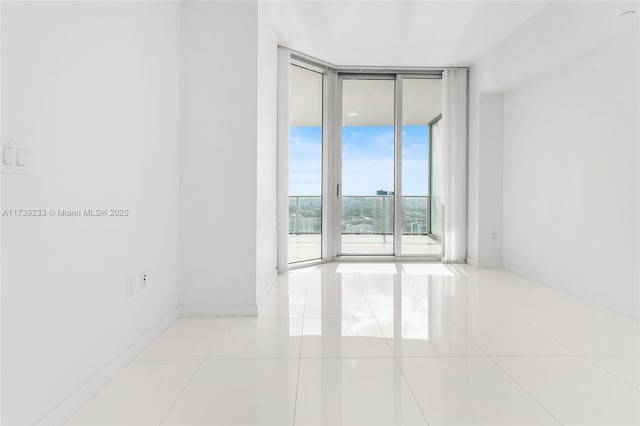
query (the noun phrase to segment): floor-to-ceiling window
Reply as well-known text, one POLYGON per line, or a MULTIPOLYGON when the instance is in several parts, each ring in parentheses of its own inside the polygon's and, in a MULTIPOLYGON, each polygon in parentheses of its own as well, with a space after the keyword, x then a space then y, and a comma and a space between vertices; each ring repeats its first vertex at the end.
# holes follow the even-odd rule
POLYGON ((306 60, 291 59, 287 76, 288 101, 281 117, 286 117, 287 133, 280 136, 282 152, 286 152, 287 175, 287 203, 280 197, 279 211, 289 213, 285 221, 279 221, 287 230, 285 247, 288 252, 283 258, 289 264, 315 260, 349 256, 441 257, 442 241, 441 156, 439 121, 441 114, 441 72, 406 73, 367 73, 336 70, 324 65, 314 65, 306 60))
POLYGON ((430 237, 436 241, 441 242, 443 233, 443 218, 442 195, 443 188, 442 165, 442 142, 441 115, 439 115, 430 122, 430 177, 430 202, 431 206, 430 213, 430 222, 429 231, 430 237))
POLYGON ((323 74, 291 64, 290 68, 289 161, 289 194, 288 253, 289 263, 320 259, 322 254, 322 152, 323 130, 322 124, 323 98, 323 74))
MULTIPOLYGON (((432 189, 438 188, 440 168, 433 169, 433 140, 430 125, 441 113, 441 79, 402 78, 402 157, 401 166, 402 170, 401 189, 401 237, 400 254, 405 255, 438 255, 441 251, 440 241, 432 230, 434 217, 439 216, 441 200, 433 198, 432 189), (432 210, 438 208, 438 214, 432 210)), ((440 161, 436 161, 436 167, 440 161)))

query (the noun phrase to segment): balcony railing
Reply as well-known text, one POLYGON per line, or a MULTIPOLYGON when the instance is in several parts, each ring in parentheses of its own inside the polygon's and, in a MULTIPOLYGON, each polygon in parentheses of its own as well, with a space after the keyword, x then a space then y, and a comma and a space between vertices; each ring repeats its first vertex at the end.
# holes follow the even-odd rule
MULTIPOLYGON (((376 196, 342 196, 342 234, 393 235, 394 210, 394 195, 378 195, 376 196)), ((289 234, 297 235, 302 234, 321 234, 321 221, 322 201, 320 196, 289 196, 289 234)), ((401 226, 403 235, 427 235, 430 229, 429 216, 429 196, 403 196, 401 200, 401 226)))

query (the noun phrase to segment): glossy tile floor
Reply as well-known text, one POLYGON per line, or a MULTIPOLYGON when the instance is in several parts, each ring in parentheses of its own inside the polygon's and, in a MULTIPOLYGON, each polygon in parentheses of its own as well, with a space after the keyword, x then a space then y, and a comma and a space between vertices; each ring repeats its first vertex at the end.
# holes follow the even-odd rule
POLYGON ((466 265, 333 263, 297 270, 277 278, 258 318, 182 318, 161 335, 72 417, 69 424, 139 425, 144 424, 198 425, 398 425, 402 424, 509 425, 585 424, 612 425, 640 424, 640 327, 637 321, 501 270, 480 270, 466 265))

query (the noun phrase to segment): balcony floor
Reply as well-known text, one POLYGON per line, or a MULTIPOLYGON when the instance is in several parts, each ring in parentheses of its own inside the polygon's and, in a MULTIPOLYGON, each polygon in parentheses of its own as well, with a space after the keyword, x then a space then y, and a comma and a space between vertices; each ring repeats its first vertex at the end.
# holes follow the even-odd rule
MULTIPOLYGON (((346 254, 363 254, 367 255, 386 254, 393 254, 393 236, 357 234, 349 235, 342 235, 342 252, 346 254)), ((318 234, 302 234, 298 235, 289 235, 289 256, 290 262, 296 262, 311 259, 318 259, 321 255, 321 246, 320 242, 321 236, 318 234)), ((439 242, 428 236, 424 235, 402 235, 402 254, 409 255, 439 256, 441 252, 441 246, 439 242)))

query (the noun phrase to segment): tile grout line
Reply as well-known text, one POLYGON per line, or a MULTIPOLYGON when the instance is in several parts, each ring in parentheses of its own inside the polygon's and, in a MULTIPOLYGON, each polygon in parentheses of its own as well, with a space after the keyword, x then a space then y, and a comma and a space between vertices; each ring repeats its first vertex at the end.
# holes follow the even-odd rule
MULTIPOLYGON (((190 384, 197 373, 201 368, 206 361, 208 361, 206 354, 201 358, 178 360, 176 361, 200 361, 197 366, 191 374, 185 384, 167 410, 163 417, 157 425, 162 425, 166 419, 173 409, 178 400, 179 400, 190 384)), ((224 318, 223 321, 224 329, 224 333, 228 332, 229 324, 228 318, 224 318)), ((155 362, 153 359, 151 362, 155 362)))
MULTIPOLYGON (((542 334, 555 341, 575 354, 568 355, 581 358, 591 364, 594 365, 612 377, 637 391, 640 391, 640 389, 623 378, 611 372, 604 367, 589 358, 589 357, 600 356, 638 356, 638 354, 588 354, 579 352, 561 341, 557 338, 533 323, 529 317, 522 318, 523 320, 532 327, 542 334)), ((584 318, 576 318, 575 319, 581 320, 584 318)), ((592 317, 587 319, 593 319, 592 317)))
MULTIPOLYGON (((589 357, 596 357, 602 355, 596 355, 580 354, 581 357, 589 363, 595 366, 599 369, 611 376, 619 381, 623 382, 625 385, 629 386, 635 390, 635 391, 640 392, 640 388, 636 387, 635 385, 623 378, 615 374, 607 369, 603 366, 594 361, 589 357)), ((634 357, 638 358, 638 355, 627 355, 630 357, 634 357)), ((603 355, 606 356, 613 356, 611 355, 603 355)), ((626 356, 625 354, 620 356, 626 356)))
POLYGON ((519 387, 547 413, 560 425, 565 424, 559 419, 536 398, 535 398, 531 392, 527 389, 519 382, 495 360, 493 356, 491 355, 470 336, 460 327, 453 321, 450 321, 452 325, 456 328, 468 338, 472 342, 477 346, 479 350, 483 352, 492 363, 501 371, 505 374, 519 387))
POLYGON ((108 385, 114 381, 117 375, 118 375, 128 367, 132 365, 133 363, 138 361, 137 359, 133 359, 121 368, 108 380, 104 383, 88 398, 64 420, 63 425, 69 424, 69 423, 80 411, 82 409, 92 400, 98 396, 108 385))
POLYGON ((575 355, 581 355, 580 353, 568 345, 564 343, 538 326, 537 326, 532 322, 530 317, 524 317, 520 319, 540 333, 545 336, 554 341, 571 352, 575 355))
POLYGON ((192 381, 197 372, 199 371, 206 360, 203 357, 198 365, 194 370, 187 381, 178 394, 162 418, 158 425, 162 425, 174 407, 177 402, 183 394, 189 385, 192 381))
POLYGON ((365 293, 360 286, 360 291, 361 291, 366 302, 369 308, 374 316, 373 317, 377 324, 381 334, 391 353, 393 359, 396 366, 400 372, 404 381, 408 388, 411 395, 416 406, 420 412, 426 425, 429 426, 428 420, 421 406, 418 401, 416 396, 405 374, 401 367, 397 357, 391 345, 385 335, 379 321, 378 320, 365 293))
POLYGON ((298 359, 298 365, 296 382, 296 386, 294 398, 294 408, 293 413, 292 426, 295 426, 297 409, 298 395, 302 357, 301 358, 302 351, 304 328, 305 317, 307 304, 307 297, 309 281, 309 274, 307 271, 306 278, 304 296, 303 314, 302 319, 301 327, 299 348, 298 359))
POLYGON ((427 426, 429 426, 429 423, 427 418, 421 406, 418 401, 416 396, 403 370, 398 359, 399 358, 393 357, 394 361, 400 372, 410 392, 417 407, 422 415, 425 422, 427 426))
POLYGON ((559 419, 548 409, 527 389, 519 382, 504 368, 491 356, 488 358, 502 371, 515 383, 528 395, 541 407, 555 420, 561 425, 565 424, 559 419))

